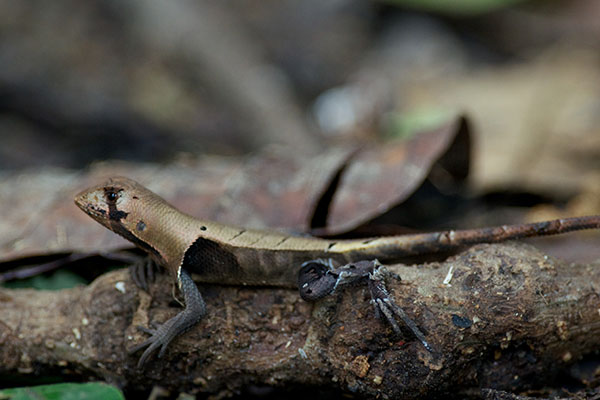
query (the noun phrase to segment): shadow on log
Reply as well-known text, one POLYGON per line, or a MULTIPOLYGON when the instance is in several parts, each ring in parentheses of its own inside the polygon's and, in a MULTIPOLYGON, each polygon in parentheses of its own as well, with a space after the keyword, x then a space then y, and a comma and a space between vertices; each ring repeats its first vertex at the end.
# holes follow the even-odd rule
POLYGON ((586 355, 594 354, 600 346, 600 265, 567 265, 525 244, 509 243, 497 245, 478 245, 443 262, 412 266, 394 265, 389 268, 402 276, 402 281, 388 282, 395 299, 425 332, 436 353, 430 353, 406 331, 406 337, 397 337, 388 326, 375 318, 365 285, 353 287, 315 304, 303 302, 295 290, 207 285, 199 285, 209 308, 207 318, 172 344, 162 359, 153 358, 142 372, 135 368, 139 354, 128 356, 126 350, 146 337, 135 326, 165 321, 181 309, 171 296, 173 284, 162 274, 150 289, 153 297, 135 288, 125 269, 105 274, 88 286, 58 292, 0 289, 0 374, 41 375, 60 372, 72 379, 104 379, 130 391, 147 390, 156 384, 174 392, 236 393, 249 384, 275 386, 310 385, 332 387, 361 396, 387 398, 427 398, 451 394, 457 397, 469 397, 485 388, 513 392, 551 386, 558 372, 586 355))

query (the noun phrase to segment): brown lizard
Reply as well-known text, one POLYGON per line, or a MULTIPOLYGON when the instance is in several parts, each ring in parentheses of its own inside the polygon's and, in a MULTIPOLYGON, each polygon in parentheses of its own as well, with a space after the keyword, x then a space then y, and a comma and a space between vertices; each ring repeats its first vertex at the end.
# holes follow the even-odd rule
MULTIPOLYGON (((75 198, 75 203, 92 218, 147 252, 156 263, 166 268, 172 275, 184 297, 185 309, 155 329, 141 328, 152 336, 132 349, 131 353, 146 348, 137 365, 142 366, 157 349, 161 357, 172 340, 199 322, 206 313, 206 307, 199 291, 191 277, 193 272, 201 282, 237 285, 263 285, 287 287, 298 287, 301 295, 306 300, 315 300, 330 294, 343 284, 361 279, 367 279, 375 309, 399 332, 396 316, 401 318, 428 351, 433 349, 416 325, 392 299, 387 292, 384 284, 385 270, 379 262, 400 261, 403 257, 451 250, 477 243, 488 243, 528 237, 562 233, 575 230, 600 228, 600 216, 594 216, 556 220, 537 223, 468 230, 439 232, 352 240, 339 240, 292 236, 281 233, 247 229, 196 219, 177 210, 156 194, 131 179, 118 177, 79 193, 75 198)), ((143 288, 147 288, 147 277, 143 268, 132 269, 134 281, 143 288)))

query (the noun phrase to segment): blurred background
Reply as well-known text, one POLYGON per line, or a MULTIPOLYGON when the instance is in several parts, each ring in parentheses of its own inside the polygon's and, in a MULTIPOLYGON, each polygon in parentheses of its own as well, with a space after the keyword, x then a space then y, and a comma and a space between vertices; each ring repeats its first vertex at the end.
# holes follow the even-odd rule
POLYGON ((384 142, 439 125, 459 115, 466 116, 472 129, 470 188, 474 194, 517 192, 550 198, 561 204, 563 211, 537 208, 530 219, 600 213, 598 180, 600 164, 600 2, 592 0, 556 1, 495 0, 293 1, 166 2, 157 0, 91 1, 0 1, 0 175, 6 177, 25 171, 80 170, 100 160, 122 160, 147 163, 183 163, 210 155, 237 157, 277 145, 291 146, 301 154, 316 154, 342 143, 384 142))
MULTIPOLYGON (((294 169, 287 164, 264 160, 269 148, 291 148, 299 166, 318 154, 356 143, 372 143, 382 148, 417 131, 435 128, 464 115, 470 128, 470 161, 467 201, 448 216, 429 225, 405 223, 413 229, 461 228, 532 221, 600 213, 600 2, 596 0, 394 0, 384 1, 330 0, 144 1, 0 0, 0 223, 0 259, 6 262, 2 271, 30 261, 31 256, 105 250, 125 245, 114 235, 91 222, 72 205, 72 194, 98 180, 71 183, 99 165, 120 161, 120 175, 133 166, 159 166, 144 172, 148 184, 163 166, 178 166, 174 174, 161 174, 159 193, 179 196, 177 205, 210 217, 240 225, 298 227, 310 211, 295 214, 288 209, 276 210, 277 196, 269 204, 262 186, 272 188, 275 175, 294 169), (196 174, 184 175, 181 169, 214 165, 201 183, 225 181, 231 174, 227 162, 258 154, 264 156, 238 168, 251 171, 227 182, 231 187, 201 188, 192 194, 190 182, 200 181, 196 174), (209 208, 228 189, 231 196, 209 208), (473 212, 473 198, 485 206, 473 212), (238 187, 255 184, 246 191, 238 187)), ((599 258, 597 231, 585 236, 567 237, 560 242, 534 242, 545 251, 570 260, 589 261, 599 258)), ((430 212, 420 196, 404 213, 414 218, 416 209, 430 212)), ((305 199, 296 209, 319 208, 305 199)), ((298 189, 294 200, 306 195, 307 184, 298 189)), ((447 213, 445 207, 431 218, 447 213)), ((377 203, 370 209, 382 211, 377 203)))
POLYGON ((0 1, 0 168, 5 171, 46 167, 83 168, 95 160, 118 159, 159 162, 207 154, 240 155, 280 141, 314 149, 359 137, 380 140, 424 124, 434 124, 456 113, 466 113, 475 129, 472 176, 476 189, 517 186, 538 190, 578 191, 585 180, 596 178, 600 162, 600 3, 593 0, 555 1, 477 0, 317 1, 232 1, 228 2, 86 1, 0 1))

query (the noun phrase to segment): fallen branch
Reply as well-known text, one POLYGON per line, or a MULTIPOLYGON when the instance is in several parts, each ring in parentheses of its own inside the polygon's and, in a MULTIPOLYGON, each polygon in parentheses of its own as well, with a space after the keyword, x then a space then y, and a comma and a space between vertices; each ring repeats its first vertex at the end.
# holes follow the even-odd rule
POLYGON ((200 285, 209 310, 207 318, 171 345, 163 360, 152 359, 143 372, 135 368, 137 357, 128 356, 126 350, 145 338, 135 327, 152 321, 163 322, 180 310, 172 300, 172 283, 162 274, 150 289, 154 297, 136 289, 125 270, 107 273, 88 286, 56 292, 0 289, 0 374, 42 374, 59 370, 72 377, 103 379, 130 390, 146 390, 157 384, 174 392, 236 392, 249 383, 276 386, 298 384, 322 385, 368 396, 422 398, 448 392, 457 393, 488 388, 512 392, 551 385, 557 371, 600 348, 600 268, 596 265, 567 265, 544 254, 529 245, 512 243, 495 245, 478 245, 441 263, 410 266, 389 266, 404 279, 388 283, 396 300, 426 333, 436 352, 431 354, 407 332, 404 338, 396 336, 387 325, 375 319, 366 286, 358 286, 313 305, 302 301, 294 290, 200 285))

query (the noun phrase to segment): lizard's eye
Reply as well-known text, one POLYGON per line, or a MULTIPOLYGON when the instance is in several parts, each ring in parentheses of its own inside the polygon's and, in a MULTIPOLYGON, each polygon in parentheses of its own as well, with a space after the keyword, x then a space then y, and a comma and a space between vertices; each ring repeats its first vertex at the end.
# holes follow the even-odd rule
POLYGON ((106 197, 109 202, 113 202, 116 201, 117 197, 117 194, 114 192, 107 192, 106 195, 106 197))

